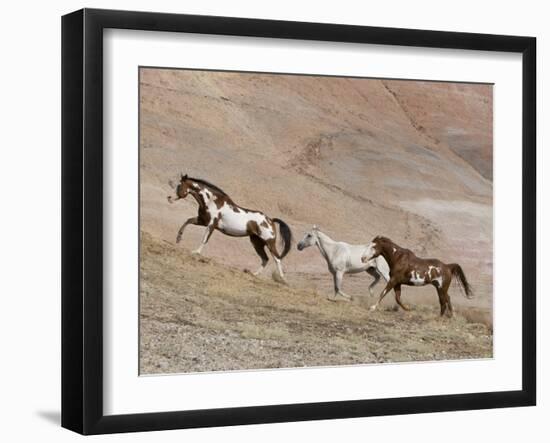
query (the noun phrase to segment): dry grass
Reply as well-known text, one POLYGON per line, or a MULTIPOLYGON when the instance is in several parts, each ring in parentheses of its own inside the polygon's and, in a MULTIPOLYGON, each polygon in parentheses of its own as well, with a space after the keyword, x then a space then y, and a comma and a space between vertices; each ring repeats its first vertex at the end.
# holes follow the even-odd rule
POLYGON ((181 248, 142 232, 141 240, 140 337, 140 368, 142 373, 165 373, 350 364, 492 357, 492 334, 489 327, 458 314, 453 319, 439 318, 437 305, 418 305, 409 313, 388 308, 372 313, 367 308, 371 300, 363 297, 351 303, 327 301, 325 295, 309 289, 318 275, 288 273, 290 285, 281 285, 266 277, 258 278, 211 259, 193 256, 181 248))

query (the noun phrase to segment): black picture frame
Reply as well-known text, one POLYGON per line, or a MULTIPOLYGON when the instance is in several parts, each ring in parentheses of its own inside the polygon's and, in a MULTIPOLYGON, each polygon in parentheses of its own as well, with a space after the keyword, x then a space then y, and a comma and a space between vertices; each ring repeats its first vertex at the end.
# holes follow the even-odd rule
POLYGON ((63 16, 62 21, 62 426, 83 434, 95 434, 342 418, 525 406, 536 405, 536 38, 525 37, 417 30, 206 16, 85 9, 63 16), (509 52, 522 54, 523 79, 522 116, 523 195, 522 275, 522 390, 493 392, 299 404, 274 405, 107 416, 103 414, 103 300, 102 296, 103 242, 103 31, 109 28, 308 40, 509 52))

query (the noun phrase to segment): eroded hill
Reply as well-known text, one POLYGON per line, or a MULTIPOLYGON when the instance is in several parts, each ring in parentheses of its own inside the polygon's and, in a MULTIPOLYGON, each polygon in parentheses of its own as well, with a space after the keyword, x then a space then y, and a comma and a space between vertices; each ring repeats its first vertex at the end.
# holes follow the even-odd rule
MULTIPOLYGON (((151 69, 142 69, 141 74, 140 150, 141 184, 141 229, 173 243, 179 227, 187 218, 196 215, 196 203, 191 199, 170 206, 165 199, 171 191, 167 183, 181 172, 207 179, 224 189, 237 203, 286 220, 297 239, 315 223, 333 238, 354 243, 365 243, 380 233, 421 255, 462 264, 476 292, 475 305, 490 310, 492 303, 492 86, 441 83, 151 69)), ((235 239, 215 233, 204 251, 207 256, 226 261, 231 254, 231 266, 256 266, 258 259, 246 239, 235 239)), ((306 250, 300 255, 294 250, 285 261, 288 272, 326 273, 325 264, 316 251, 306 250)), ((202 236, 202 229, 190 226, 180 247, 194 250, 202 236)), ((422 300, 426 291, 416 289, 417 299, 422 300)))
POLYGON ((453 358, 491 356, 492 294, 492 86, 442 83, 152 69, 140 70, 140 227, 149 246, 142 248, 142 368, 148 372, 163 372, 453 358), (258 280, 241 272, 244 268, 255 269, 260 262, 247 238, 234 238, 215 232, 198 261, 187 253, 198 246, 204 229, 189 225, 180 244, 175 244, 176 233, 184 221, 198 213, 193 198, 170 205, 165 197, 174 191, 167 184, 182 172, 208 180, 225 190, 236 203, 284 219, 291 227, 297 242, 314 223, 334 239, 363 245, 380 233, 421 255, 461 264, 476 296, 468 301, 454 288, 450 291, 457 318, 449 322, 437 318, 437 297, 433 288, 403 288, 403 300, 416 308, 411 314, 393 311, 393 295, 386 296, 383 312, 369 314, 367 288, 371 280, 366 274, 344 277, 344 290, 356 298, 352 304, 335 304, 325 301, 333 286, 326 264, 315 247, 299 252, 294 247, 283 263, 290 286, 283 287, 271 281, 268 272, 258 280))

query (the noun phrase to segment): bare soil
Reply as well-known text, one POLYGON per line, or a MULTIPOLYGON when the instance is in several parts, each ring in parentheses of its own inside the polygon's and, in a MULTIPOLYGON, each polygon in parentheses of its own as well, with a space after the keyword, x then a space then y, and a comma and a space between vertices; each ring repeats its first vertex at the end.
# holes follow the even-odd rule
POLYGON ((142 234, 141 267, 141 369, 143 373, 181 372, 486 357, 492 356, 493 276, 492 89, 490 85, 215 72, 145 68, 140 70, 140 224, 142 234), (393 310, 393 294, 388 294, 384 311, 371 313, 367 307, 374 302, 366 289, 372 278, 365 274, 344 277, 344 291, 354 296, 352 303, 326 301, 332 290, 332 281, 325 262, 314 247, 298 252, 294 246, 283 262, 289 283, 286 287, 272 281, 268 271, 259 279, 241 271, 258 268, 259 260, 247 239, 234 238, 215 232, 199 259, 189 256, 202 239, 203 229, 189 225, 180 244, 175 244, 176 233, 185 220, 197 215, 197 204, 190 198, 170 205, 165 198, 174 191, 167 184, 183 173, 202 178, 220 186, 236 203, 282 219, 292 228, 296 243, 314 223, 334 239, 364 245, 377 235, 384 235, 421 256, 459 263, 474 289, 475 298, 467 301, 455 287, 450 291, 457 318, 440 320, 437 297, 433 288, 403 288, 403 300, 414 308, 411 313, 393 310))
MULTIPOLYGON (((312 274, 291 274, 288 286, 271 280, 270 276, 256 277, 210 258, 198 257, 146 233, 142 233, 140 332, 141 340, 140 371, 147 374, 183 372, 220 371, 265 368, 343 365, 372 363, 483 358, 492 357, 492 331, 487 325, 471 322, 458 312, 453 319, 440 318, 435 295, 432 304, 412 305, 412 312, 396 311, 390 299, 380 311, 370 312, 367 307, 375 300, 366 294, 356 295, 352 302, 328 301, 325 293, 310 290, 316 283, 312 274)), ((368 279, 366 275, 361 280, 365 293, 368 279)))

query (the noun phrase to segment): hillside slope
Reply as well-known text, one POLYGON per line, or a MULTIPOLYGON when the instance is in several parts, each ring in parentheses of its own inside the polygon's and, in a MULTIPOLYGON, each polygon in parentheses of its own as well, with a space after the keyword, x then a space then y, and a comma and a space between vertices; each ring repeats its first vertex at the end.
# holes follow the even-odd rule
POLYGON ((308 273, 290 275, 290 287, 251 276, 213 259, 195 256, 147 233, 141 234, 140 372, 146 374, 268 368, 339 365, 389 362, 487 358, 492 357, 492 332, 486 325, 467 322, 461 314, 451 319, 439 317, 437 303, 430 306, 415 306, 412 312, 396 312, 389 308, 373 313, 366 308, 373 298, 359 296, 351 303, 328 302, 323 293, 313 290, 315 275, 308 273))
MULTIPOLYGON (((453 302, 464 309, 476 307, 492 315, 492 86, 439 83, 152 69, 142 69, 140 73, 140 103, 141 230, 173 244, 179 226, 189 217, 196 215, 196 204, 190 199, 170 206, 165 199, 171 191, 166 182, 182 172, 207 179, 220 186, 240 205, 261 210, 290 224, 297 240, 315 223, 334 238, 354 243, 365 243, 379 233, 420 254, 462 264, 477 296, 472 302, 453 295, 453 302)), ((204 250, 205 255, 236 269, 256 267, 259 261, 247 239, 236 239, 215 233, 204 250)), ((288 276, 306 274, 316 277, 322 292, 331 290, 330 276, 319 253, 312 248, 299 253, 294 249, 284 263, 288 276)), ((405 288, 405 302, 437 304, 433 288, 405 288)), ((202 236, 202 228, 189 227, 179 248, 182 252, 196 248, 202 236)), ((357 294, 364 290, 369 281, 367 276, 345 279, 344 286, 357 294)))

